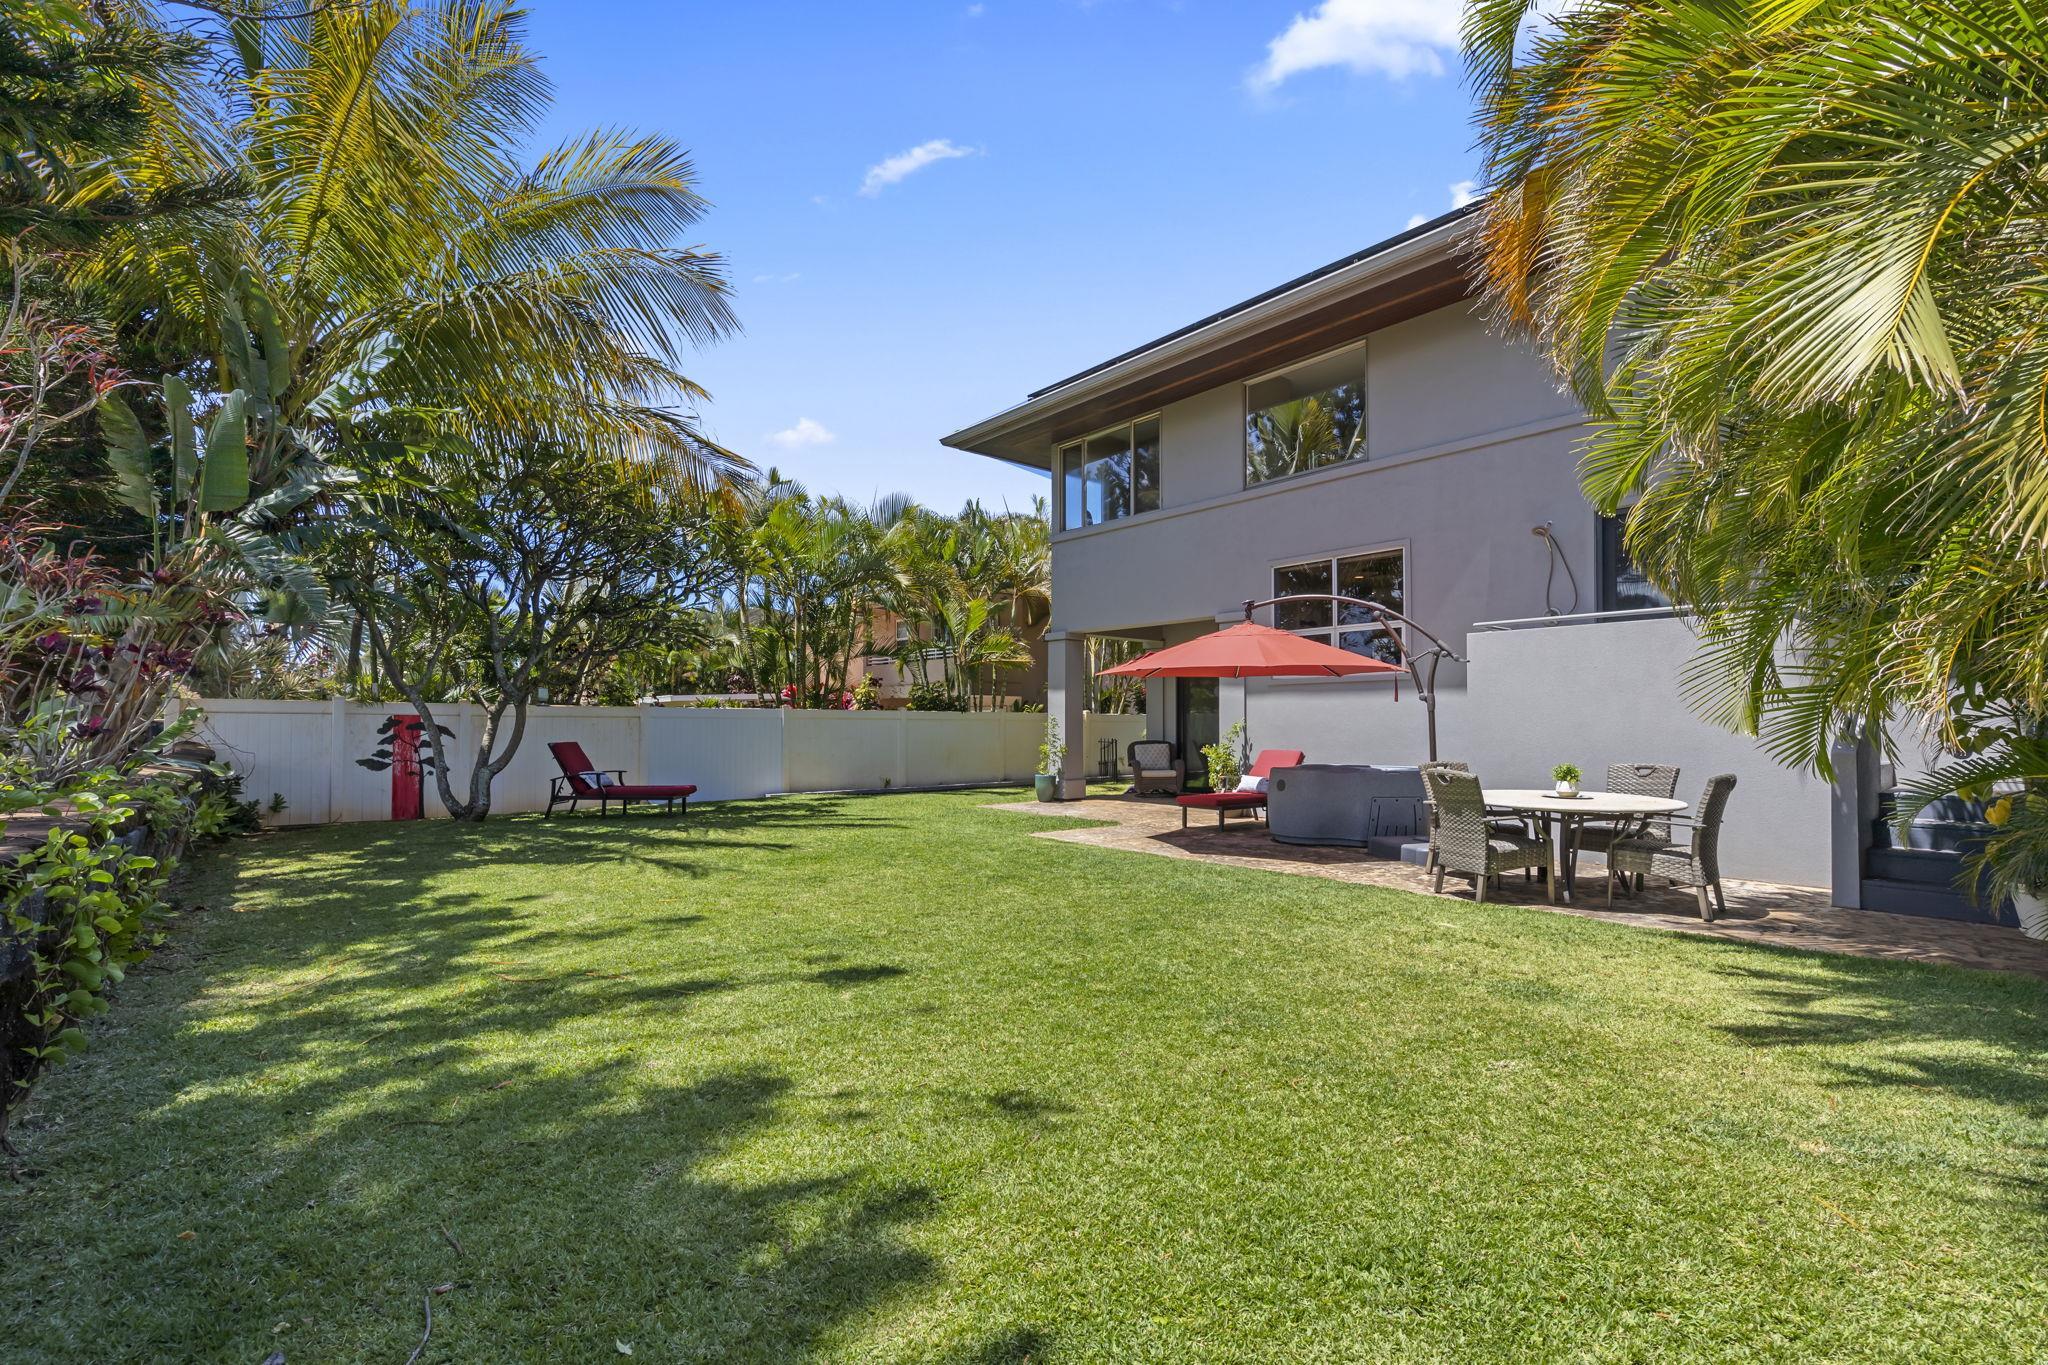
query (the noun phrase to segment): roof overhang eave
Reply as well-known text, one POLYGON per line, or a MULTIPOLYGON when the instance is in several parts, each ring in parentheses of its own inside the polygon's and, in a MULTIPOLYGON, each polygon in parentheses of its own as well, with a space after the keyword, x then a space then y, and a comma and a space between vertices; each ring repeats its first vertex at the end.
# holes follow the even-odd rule
POLYGON ((1467 214, 1460 212, 1436 221, 1340 268, 1314 275, 1300 284, 1144 348, 1043 391, 1010 408, 941 438, 943 446, 1042 471, 1050 471, 1049 432, 1061 415, 1100 396, 1142 380, 1148 373, 1163 370, 1283 323, 1291 317, 1352 293, 1387 284, 1403 276, 1454 259, 1462 247, 1467 214))

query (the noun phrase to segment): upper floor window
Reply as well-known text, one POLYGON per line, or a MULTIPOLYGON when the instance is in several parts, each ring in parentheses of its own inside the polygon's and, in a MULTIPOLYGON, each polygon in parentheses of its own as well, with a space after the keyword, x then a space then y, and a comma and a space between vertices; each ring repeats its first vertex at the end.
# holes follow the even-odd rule
POLYGON ((1671 605, 1667 598, 1630 558, 1624 544, 1628 510, 1624 509, 1618 516, 1600 518, 1598 556, 1599 582, 1599 611, 1610 612, 1663 608, 1671 605))
POLYGON ((1057 453, 1062 484, 1063 529, 1074 530, 1160 508, 1160 419, 1155 413, 1062 446, 1057 453))
POLYGON ((1367 457, 1366 351, 1362 345, 1249 382, 1245 391, 1245 486, 1367 457))
POLYGON ((1324 595, 1325 600, 1282 603, 1275 605, 1275 626, 1336 645, 1340 649, 1393 663, 1400 663, 1400 645, 1372 613, 1361 607, 1335 603, 1326 595, 1334 594, 1376 602, 1396 612, 1404 612, 1405 551, 1396 549, 1328 558, 1276 567, 1273 572, 1273 596, 1324 595))

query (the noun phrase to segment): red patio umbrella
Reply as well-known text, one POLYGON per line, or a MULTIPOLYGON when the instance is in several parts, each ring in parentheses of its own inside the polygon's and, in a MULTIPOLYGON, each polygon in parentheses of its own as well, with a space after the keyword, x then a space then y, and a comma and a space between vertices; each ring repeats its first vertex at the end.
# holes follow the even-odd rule
MULTIPOLYGON (((1187 642, 1157 650, 1101 671, 1103 675, 1143 678, 1167 677, 1230 678, 1285 676, 1341 676, 1404 672, 1401 666, 1344 651, 1322 642, 1247 620, 1187 642)), ((1248 693, 1245 699, 1245 717, 1248 723, 1248 693)))
POLYGON ((1319 641, 1246 620, 1179 645, 1163 648, 1101 671, 1103 675, 1143 678, 1167 677, 1343 676, 1404 671, 1400 666, 1341 650, 1319 641))

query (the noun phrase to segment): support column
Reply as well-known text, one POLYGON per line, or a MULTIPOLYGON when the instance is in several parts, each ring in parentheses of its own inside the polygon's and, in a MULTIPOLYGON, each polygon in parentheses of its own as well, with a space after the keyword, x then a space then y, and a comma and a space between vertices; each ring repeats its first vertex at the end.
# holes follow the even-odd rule
POLYGON ((1058 723, 1062 740, 1067 746, 1067 756, 1062 772, 1061 794, 1064 799, 1083 799, 1086 795, 1086 778, 1093 756, 1083 753, 1089 685, 1085 633, 1050 630, 1045 637, 1048 657, 1047 711, 1050 718, 1058 723))
POLYGON ((1876 747, 1860 738, 1846 737, 1836 743, 1830 756, 1835 773, 1831 802, 1831 860, 1832 904, 1847 908, 1860 908, 1863 865, 1871 840, 1871 827, 1879 811, 1879 796, 1883 787, 1882 764, 1876 747))

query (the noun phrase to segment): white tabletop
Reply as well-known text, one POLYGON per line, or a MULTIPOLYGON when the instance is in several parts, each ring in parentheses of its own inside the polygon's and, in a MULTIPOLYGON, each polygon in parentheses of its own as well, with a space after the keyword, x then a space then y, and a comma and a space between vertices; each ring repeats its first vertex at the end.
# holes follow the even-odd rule
POLYGON ((1483 792, 1485 803, 1490 807, 1572 816, 1641 816, 1673 814, 1688 808, 1689 803, 1673 799, 1607 792, 1586 792, 1575 798, 1560 797, 1548 789, 1488 789, 1483 792))

